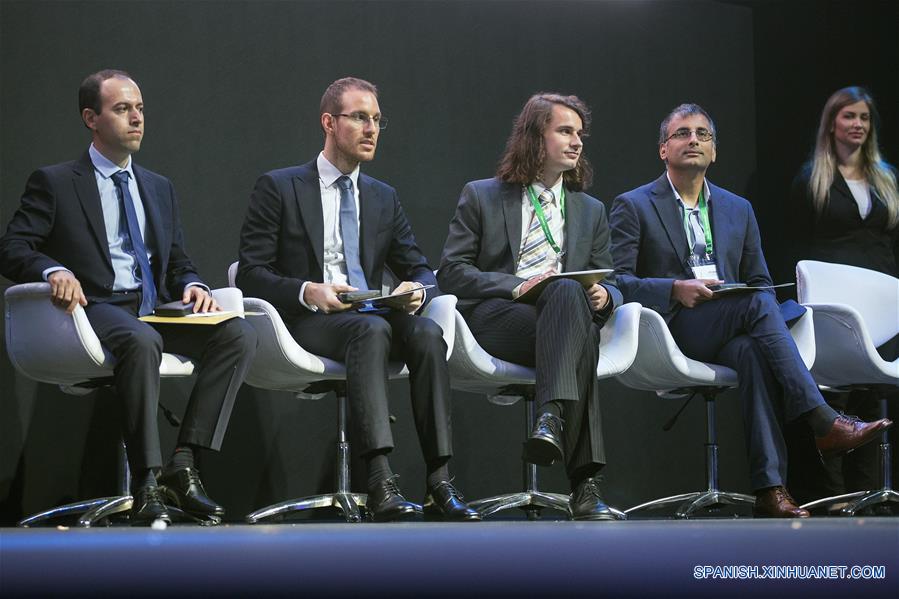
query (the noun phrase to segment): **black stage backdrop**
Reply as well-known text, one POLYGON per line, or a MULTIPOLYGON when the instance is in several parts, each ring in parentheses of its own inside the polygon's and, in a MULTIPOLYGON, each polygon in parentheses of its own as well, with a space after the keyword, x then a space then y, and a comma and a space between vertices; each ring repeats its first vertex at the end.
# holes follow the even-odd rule
MULTIPOLYGON (((491 176, 516 112, 530 94, 543 89, 578 94, 594 109, 593 134, 585 149, 598 174, 591 193, 608 203, 618 194, 656 178, 662 171, 656 148, 658 123, 670 108, 686 100, 700 103, 716 118, 721 143, 710 179, 751 199, 759 213, 769 257, 787 244, 777 219, 792 173, 806 154, 820 108, 829 92, 848 83, 870 86, 884 109, 883 146, 897 160, 897 44, 887 28, 897 22, 897 8, 889 2, 607 2, 567 1, 172 2, 4 1, 0 4, 0 223, 4 228, 15 209, 28 174, 39 166, 77 158, 90 142, 77 111, 77 87, 85 74, 104 68, 127 69, 139 83, 146 103, 146 138, 136 162, 171 178, 180 196, 183 223, 192 257, 211 286, 225 286, 227 265, 236 258, 238 232, 255 178, 265 170, 310 161, 322 146, 317 104, 327 83, 350 74, 378 84, 382 111, 391 119, 375 160, 364 171, 396 186, 425 253, 436 264, 461 186, 468 180, 491 176)), ((112 493, 117 422, 115 398, 106 390, 78 398, 20 376, 0 350, 0 525, 9 525, 25 514, 71 499, 112 493)), ((228 508, 230 520, 274 501, 318 492, 332 486, 335 405, 328 398, 318 403, 246 387, 241 390, 222 453, 205 457, 202 466, 208 491, 228 508)), ((651 498, 702 488, 704 417, 701 400, 691 406, 671 433, 660 428, 679 404, 603 382, 608 459, 606 487, 608 501, 622 509, 651 498)), ((490 405, 480 396, 457 393, 453 410, 457 484, 472 498, 519 489, 523 409, 490 405)), ((397 447, 392 461, 410 498, 421 499, 424 469, 411 421, 406 383, 391 387, 397 447)), ((724 488, 749 492, 738 398, 727 392, 720 403, 721 477, 724 488)), ((162 399, 177 412, 184 409, 190 382, 164 382, 162 399)), ((541 472, 545 489, 568 492, 562 471, 556 468, 541 472)), ((176 432, 161 420, 164 450, 173 447, 176 432)))

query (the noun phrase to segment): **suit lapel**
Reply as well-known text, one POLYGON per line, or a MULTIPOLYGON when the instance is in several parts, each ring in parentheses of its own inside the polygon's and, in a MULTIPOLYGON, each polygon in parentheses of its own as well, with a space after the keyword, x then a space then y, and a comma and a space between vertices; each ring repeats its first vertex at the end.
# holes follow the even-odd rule
POLYGON ((566 191, 565 211, 566 211, 564 224, 565 232, 564 245, 565 253, 563 259, 563 271, 576 270, 582 270, 588 262, 583 250, 586 246, 583 241, 592 239, 591 223, 584 217, 583 202, 583 193, 575 192, 570 194, 566 191))
POLYGON ((729 276, 738 277, 739 273, 728 273, 730 266, 725 262, 728 255, 728 242, 737 236, 731 235, 729 229, 731 224, 737 222, 729 212, 730 204, 726 202, 716 202, 716 196, 719 200, 723 193, 722 189, 716 187, 709 183, 710 196, 708 202, 712 231, 713 249, 718 271, 719 279, 725 279, 729 276))
POLYGON ((92 232, 98 245, 102 250, 111 269, 111 258, 109 252, 109 244, 106 236, 105 223, 102 210, 102 206, 97 185, 92 162, 90 160, 89 153, 85 152, 80 160, 73 166, 73 182, 76 194, 81 204, 92 232))
POLYGON ((651 190, 651 201, 661 221, 667 236, 680 262, 686 270, 688 261, 688 243, 684 229, 683 220, 678 204, 666 175, 664 174, 656 180, 651 190))
POLYGON ((513 273, 517 270, 519 253, 521 245, 522 213, 521 202, 521 186, 505 183, 501 186, 500 197, 503 209, 507 235, 512 259, 512 263, 511 268, 513 273))
POLYGON ((380 229, 383 205, 380 196, 368 178, 361 174, 357 177, 359 182, 360 228, 360 262, 367 281, 373 289, 380 288, 381 282, 373 280, 373 274, 375 269, 374 260, 376 253, 377 234, 380 229))
POLYGON ((323 262, 324 230, 321 194, 318 178, 318 174, 313 163, 305 165, 303 171, 293 179, 296 201, 308 237, 320 268, 324 273, 323 262))

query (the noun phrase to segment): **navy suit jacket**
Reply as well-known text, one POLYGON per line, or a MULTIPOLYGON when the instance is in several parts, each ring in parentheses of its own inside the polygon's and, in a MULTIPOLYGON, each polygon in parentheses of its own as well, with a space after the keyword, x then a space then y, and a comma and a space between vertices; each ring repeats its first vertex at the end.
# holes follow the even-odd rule
MULTIPOLYGON (((494 178, 470 182, 463 188, 444 248, 438 275, 443 291, 458 295, 460 308, 470 307, 488 298, 512 299, 513 289, 526 280, 515 275, 521 242, 522 214, 522 187, 494 178)), ((563 271, 574 271, 613 268, 609 249, 609 231, 605 208, 598 200, 583 192, 566 192, 566 208, 563 271)), ((622 296, 615 283, 615 276, 603 281, 614 307, 622 304, 622 296)))
MULTIPOLYGON (((29 177, 20 205, 9 224, 6 233, 0 240, 0 273, 16 282, 43 281, 42 272, 48 268, 62 266, 71 271, 78 278, 89 301, 103 300, 111 295, 114 279, 100 197, 89 153, 85 152, 79 160, 41 168, 29 177)), ((151 264, 159 300, 165 302, 180 297, 188 283, 202 283, 185 251, 176 197, 172 184, 167 178, 133 164, 133 170, 146 215, 146 244, 152 255, 151 264)))
MULTIPOLYGON (((300 288, 305 281, 323 283, 324 226, 319 177, 315 160, 304 165, 271 171, 259 177, 251 196, 247 214, 241 231, 237 284, 247 295, 267 300, 285 315, 307 312, 299 302, 300 288)), ((435 277, 417 244, 394 188, 360 172, 358 179, 360 214, 360 262, 370 288, 380 289, 385 266, 399 279, 436 285, 435 277)), ((435 288, 427 291, 428 301, 440 294, 435 288)))
MULTIPOLYGON (((615 199, 610 215, 612 251, 619 286, 626 301, 638 302, 658 312, 669 322, 682 306, 671 297, 673 281, 695 278, 689 264, 689 250, 681 211, 667 177, 664 173, 657 180, 621 195, 615 199)), ((758 225, 751 205, 747 200, 709 183, 710 196, 708 200, 713 237, 713 243, 719 278, 729 283, 740 282, 750 285, 772 285, 762 250, 758 225)))

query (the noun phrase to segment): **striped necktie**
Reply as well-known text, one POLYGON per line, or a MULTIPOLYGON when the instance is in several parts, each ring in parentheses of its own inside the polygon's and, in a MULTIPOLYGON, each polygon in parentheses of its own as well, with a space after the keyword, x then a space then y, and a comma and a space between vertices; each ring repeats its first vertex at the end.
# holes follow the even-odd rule
MULTIPOLYGON (((527 233, 520 249, 518 267, 515 275, 526 279, 543 273, 551 266, 550 259, 554 253, 544 233, 537 215, 533 212, 530 224, 527 233)), ((547 227, 551 229, 553 212, 549 207, 555 197, 551 189, 544 189, 538 199, 543 209, 547 227)))

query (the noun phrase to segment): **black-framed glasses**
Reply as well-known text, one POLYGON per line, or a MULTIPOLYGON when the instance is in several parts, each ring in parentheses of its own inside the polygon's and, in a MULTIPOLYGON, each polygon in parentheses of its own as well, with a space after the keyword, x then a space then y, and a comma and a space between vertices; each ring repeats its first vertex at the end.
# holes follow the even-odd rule
POLYGON ((376 129, 383 130, 387 128, 388 119, 379 115, 371 116, 363 112, 354 112, 348 114, 344 113, 332 114, 333 117, 344 117, 350 119, 355 124, 363 128, 370 120, 376 129))
POLYGON ((687 128, 678 129, 666 138, 666 142, 672 139, 681 140, 689 140, 694 133, 700 142, 707 142, 713 140, 713 135, 711 131, 705 128, 691 129, 687 128))

